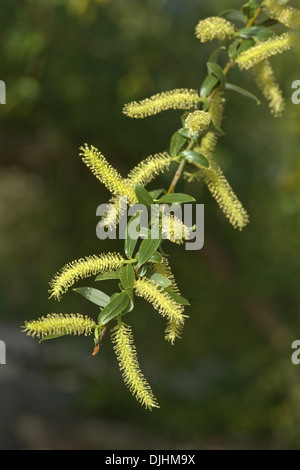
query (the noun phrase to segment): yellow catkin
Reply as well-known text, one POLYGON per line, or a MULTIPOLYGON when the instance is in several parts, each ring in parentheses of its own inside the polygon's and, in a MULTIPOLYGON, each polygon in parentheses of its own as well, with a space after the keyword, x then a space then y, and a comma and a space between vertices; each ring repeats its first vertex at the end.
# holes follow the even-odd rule
POLYGON ((143 161, 138 164, 128 175, 127 180, 128 184, 133 187, 138 183, 144 186, 149 183, 152 179, 160 173, 169 169, 169 167, 173 159, 167 152, 164 152, 147 158, 143 161))
POLYGON ((160 274, 168 279, 171 283, 171 285, 167 288, 174 292, 179 294, 179 289, 167 258, 165 257, 164 256, 161 263, 150 263, 150 267, 157 273, 160 274))
POLYGON ((128 186, 125 181, 117 171, 109 164, 105 158, 98 149, 93 146, 89 147, 86 143, 85 146, 81 147, 82 153, 80 153, 83 161, 97 178, 98 178, 114 196, 122 195, 126 195, 130 198, 134 196, 131 189, 128 186))
POLYGON ((300 26, 300 11, 292 7, 280 5, 277 1, 273 0, 264 0, 263 5, 264 8, 269 17, 275 19, 282 24, 292 29, 298 29, 300 26))
POLYGON ((272 56, 279 54, 290 49, 294 45, 296 37, 295 33, 285 33, 281 35, 273 37, 264 42, 261 42, 243 52, 236 58, 236 62, 241 69, 245 69, 247 70, 253 67, 260 62, 267 59, 272 56))
MULTIPOLYGON (((218 91, 214 96, 210 104, 209 113, 213 122, 216 126, 221 127, 224 111, 225 104, 225 100, 223 91, 218 91)), ((212 131, 210 131, 202 138, 201 143, 201 147, 199 151, 203 155, 210 160, 212 159, 218 139, 217 135, 212 131)))
POLYGON ((126 105, 123 110, 123 113, 132 118, 143 118, 148 116, 155 115, 163 111, 171 109, 188 109, 196 107, 201 101, 199 94, 196 90, 184 89, 177 89, 157 94, 151 97, 138 102, 132 102, 126 105))
POLYGON ((191 234, 191 229, 184 224, 181 219, 176 216, 172 214, 163 214, 161 219, 162 227, 162 233, 163 237, 174 243, 181 244, 186 240, 188 240, 191 234))
POLYGON ((94 255, 74 261, 64 266, 60 272, 56 274, 50 283, 50 298, 53 297, 59 300, 64 293, 77 281, 80 279, 84 279, 90 276, 99 274, 100 272, 112 271, 120 269, 124 262, 123 257, 117 253, 110 253, 106 254, 103 254, 99 256, 94 255))
POLYGON ((92 318, 78 314, 55 314, 53 313, 33 321, 26 321, 23 331, 27 333, 28 336, 43 338, 49 336, 74 335, 90 335, 96 327, 96 324, 92 318))
POLYGON ((211 117, 209 113, 204 111, 198 110, 189 114, 187 117, 185 122, 185 126, 188 132, 191 136, 196 136, 201 133, 205 131, 209 126, 211 121, 211 117))
POLYGON ((173 321, 168 321, 168 323, 165 330, 165 340, 169 342, 173 345, 174 345, 176 339, 181 339, 183 327, 183 325, 173 321))
POLYGON ((272 114, 276 117, 280 116, 283 111, 285 106, 285 102, 283 97, 282 92, 277 82, 271 65, 268 59, 258 64, 252 69, 255 79, 257 85, 269 103, 269 106, 272 114))
POLYGON ((134 289, 136 295, 142 297, 146 300, 151 303, 154 308, 163 316, 169 320, 176 323, 183 325, 185 317, 183 314, 184 309, 182 305, 177 304, 173 299, 154 282, 144 277, 135 280, 134 289))
MULTIPOLYGON (((171 269, 167 258, 163 257, 162 263, 151 263, 150 265, 153 270, 167 278, 171 283, 168 289, 180 295, 179 289, 171 269)), ((173 320, 172 321, 168 320, 165 332, 165 339, 174 345, 176 338, 180 339, 182 334, 183 324, 179 324, 173 320)))
POLYGON ((195 32, 196 37, 202 42, 210 41, 214 39, 224 40, 231 37, 235 35, 235 29, 233 24, 223 18, 217 17, 209 17, 199 22, 196 27, 195 32))
POLYGON ((154 407, 159 408, 157 401, 149 385, 140 370, 135 345, 134 346, 131 327, 120 321, 117 326, 112 331, 112 339, 114 350, 116 354, 119 366, 125 383, 134 397, 147 409, 151 410, 154 407))
POLYGON ((217 202, 219 206, 234 228, 241 230, 249 223, 249 216, 236 196, 217 163, 212 162, 209 169, 204 168, 199 170, 209 190, 217 202))

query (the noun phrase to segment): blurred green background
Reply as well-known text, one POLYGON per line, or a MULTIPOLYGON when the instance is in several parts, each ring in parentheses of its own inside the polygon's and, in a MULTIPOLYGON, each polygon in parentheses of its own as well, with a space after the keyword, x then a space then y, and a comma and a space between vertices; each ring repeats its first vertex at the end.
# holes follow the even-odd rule
MULTIPOLYGON (((7 366, 0 366, 0 449, 7 449, 83 449, 277 448, 300 449, 300 367, 291 363, 291 343, 300 337, 300 190, 299 135, 300 107, 291 103, 291 82, 300 79, 299 59, 300 47, 272 60, 287 100, 286 111, 281 119, 272 118, 264 101, 260 107, 243 97, 229 93, 223 130, 228 134, 220 139, 216 156, 234 189, 250 214, 251 224, 242 232, 234 231, 205 187, 180 182, 178 190, 192 192, 205 206, 205 247, 197 253, 170 244, 165 248, 172 256, 172 266, 182 293, 192 304, 182 340, 173 347, 164 341, 164 321, 143 301, 126 320, 132 325, 142 369, 162 407, 150 413, 138 405, 124 386, 107 334, 98 356, 92 357, 93 342, 91 338, 69 338, 39 344, 19 331, 25 319, 33 319, 52 312, 78 312, 96 317, 97 311, 90 303, 70 292, 58 303, 48 299, 48 281, 59 268, 71 260, 90 254, 122 249, 122 242, 101 241, 96 238, 96 207, 108 199, 108 193, 81 162, 78 149, 85 142, 96 146, 124 176, 142 158, 168 148, 171 135, 180 125, 178 111, 140 121, 130 120, 120 113, 124 104, 164 90, 181 87, 198 89, 206 73, 206 62, 214 45, 202 45, 194 36, 194 28, 199 19, 217 14, 226 8, 240 8, 240 1, 159 0, 1 0, 0 31, 1 53, 0 79, 7 85, 7 105, 0 105, 0 308, 0 337, 7 345, 7 366)), ((257 93, 250 74, 232 71, 230 80, 257 93)), ((151 185, 168 185, 170 174, 151 185)), ((88 280, 80 285, 92 285, 88 280)))

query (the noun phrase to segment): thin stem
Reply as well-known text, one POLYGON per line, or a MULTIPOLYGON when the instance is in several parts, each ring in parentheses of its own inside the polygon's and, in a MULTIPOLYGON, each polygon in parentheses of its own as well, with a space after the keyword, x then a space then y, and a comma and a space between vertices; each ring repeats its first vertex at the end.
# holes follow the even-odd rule
MULTIPOLYGON (((174 192, 176 187, 176 185, 181 176, 183 170, 185 165, 185 161, 186 160, 182 159, 179 165, 171 183, 167 192, 167 194, 170 194, 174 192)), ((188 145, 186 149, 187 150, 191 150, 194 144, 195 143, 191 140, 188 145)))

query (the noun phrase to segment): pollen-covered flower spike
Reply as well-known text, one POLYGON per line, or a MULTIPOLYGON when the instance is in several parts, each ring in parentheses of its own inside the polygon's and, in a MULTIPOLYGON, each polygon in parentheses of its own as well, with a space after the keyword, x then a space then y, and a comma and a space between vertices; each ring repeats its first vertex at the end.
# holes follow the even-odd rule
POLYGON ((169 321, 165 330, 165 340, 170 342, 172 346, 173 345, 174 345, 176 339, 181 339, 182 332, 183 328, 183 325, 178 323, 174 321, 169 321))
POLYGON ((258 87, 261 91, 268 102, 272 114, 276 117, 281 115, 285 107, 285 101, 283 97, 282 92, 277 82, 271 65, 268 59, 261 62, 255 66, 252 70, 254 75, 255 81, 258 87))
POLYGON ((29 336, 41 338, 49 336, 78 335, 90 335, 97 326, 94 320, 86 316, 78 314, 57 314, 53 313, 33 321, 26 321, 23 330, 29 336))
POLYGON ((177 304, 168 294, 167 292, 161 290, 159 286, 156 283, 145 277, 143 277, 136 280, 134 286, 134 290, 137 296, 142 297, 146 300, 151 303, 154 308, 163 316, 167 318, 167 319, 180 325, 183 325, 186 316, 183 313, 184 309, 182 305, 177 304))
POLYGON ((132 191, 129 190, 128 186, 125 181, 117 171, 108 163, 106 159, 101 153, 98 149, 93 146, 89 147, 86 143, 85 146, 80 149, 83 152, 79 154, 81 155, 83 161, 92 172, 106 187, 114 196, 125 195, 131 197, 133 197, 132 191))
POLYGON ((263 6, 267 13, 269 17, 276 20, 282 24, 292 29, 299 29, 300 25, 300 12, 298 9, 288 6, 281 5, 275 0, 263 0, 263 6))
POLYGON ((146 409, 159 408, 156 398, 155 398, 151 389, 145 378, 141 372, 133 339, 131 327, 119 320, 117 326, 112 331, 112 341, 114 349, 123 378, 126 385, 132 394, 146 409))
POLYGON ((61 297, 78 279, 84 279, 92 275, 96 275, 102 272, 119 270, 124 263, 124 259, 119 253, 109 253, 107 254, 103 254, 99 256, 94 255, 74 261, 64 266, 60 272, 56 274, 50 283, 50 298, 54 297, 59 301, 61 297))
POLYGON ((163 214, 161 219, 162 227, 162 232, 163 238, 167 239, 173 243, 182 244, 184 241, 189 239, 191 234, 191 229, 184 224, 180 218, 172 214, 163 214))
POLYGON ((169 169, 169 167, 174 158, 170 156, 167 152, 163 152, 147 158, 130 171, 126 180, 129 185, 134 188, 137 183, 141 184, 143 187, 147 184, 156 176, 160 173, 169 169))
POLYGON ((209 17, 199 22, 196 27, 195 32, 196 37, 202 42, 206 42, 215 39, 224 40, 231 37, 235 35, 235 30, 234 25, 225 19, 220 17, 209 17))
MULTIPOLYGON (((168 289, 180 295, 179 289, 167 258, 164 256, 161 263, 149 263, 150 267, 156 272, 167 278, 171 283, 168 289)), ((167 320, 167 325, 165 331, 165 340, 169 341, 173 346, 177 337, 180 340, 184 325, 179 323, 173 320, 167 320)))
POLYGON ((284 33, 279 36, 272 37, 266 41, 261 42, 254 46, 241 53, 235 60, 239 67, 247 70, 253 67, 260 62, 267 59, 272 56, 279 54, 285 51, 290 49, 294 44, 297 36, 295 33, 284 33))
POLYGON ((217 163, 213 162, 212 161, 210 169, 202 168, 199 172, 202 176, 209 190, 217 202, 219 206, 234 228, 241 230, 249 223, 249 216, 239 200, 233 191, 231 187, 217 163))
POLYGON ((200 102, 202 101, 197 90, 185 89, 176 89, 157 94, 151 97, 138 102, 132 102, 124 106, 123 111, 124 114, 132 118, 143 118, 148 116, 155 115, 163 111, 171 109, 175 110, 177 109, 186 110, 197 107, 200 102))
POLYGON ((185 122, 185 126, 188 132, 191 136, 196 136, 201 133, 205 131, 209 126, 211 121, 211 115, 207 112, 200 110, 190 113, 187 117, 185 122))

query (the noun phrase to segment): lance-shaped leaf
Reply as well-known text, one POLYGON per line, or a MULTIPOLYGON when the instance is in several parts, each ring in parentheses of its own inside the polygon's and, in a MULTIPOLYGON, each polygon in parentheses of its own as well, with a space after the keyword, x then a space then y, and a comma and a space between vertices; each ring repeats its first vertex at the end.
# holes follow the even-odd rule
POLYGON ((105 307, 109 302, 110 301, 110 297, 106 294, 100 290, 94 288, 88 287, 83 287, 79 288, 75 288, 73 289, 75 292, 80 294, 88 300, 93 303, 101 307, 105 307))
POLYGON ((104 308, 100 313, 98 317, 98 322, 103 326, 116 317, 125 310, 129 302, 129 298, 128 294, 124 291, 125 292, 118 293, 113 296, 110 301, 104 308))

